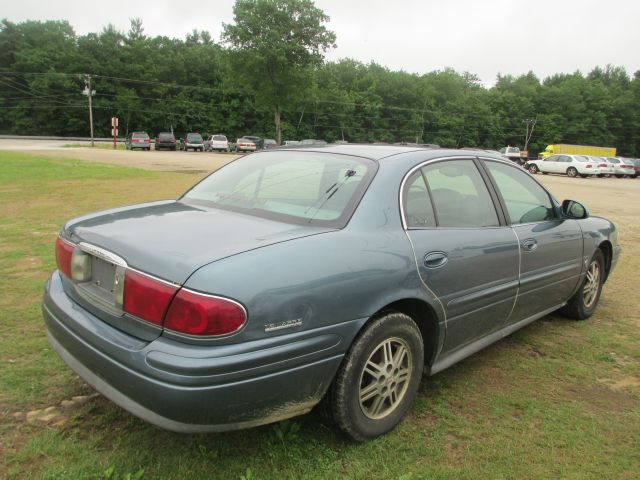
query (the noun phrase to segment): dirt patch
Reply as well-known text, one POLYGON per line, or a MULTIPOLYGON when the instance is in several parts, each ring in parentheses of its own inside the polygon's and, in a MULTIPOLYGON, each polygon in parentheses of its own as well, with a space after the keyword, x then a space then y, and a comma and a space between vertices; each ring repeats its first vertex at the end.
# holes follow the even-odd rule
POLYGON ((16 421, 23 421, 31 425, 39 425, 46 426, 50 425, 56 427, 63 427, 68 423, 69 419, 78 409, 82 405, 98 397, 99 393, 94 393, 90 395, 83 395, 75 396, 68 400, 64 400, 57 405, 25 412, 16 412, 11 415, 16 421))
POLYGON ((579 400, 587 405, 587 409, 597 413, 610 413, 614 412, 618 413, 623 412, 630 411, 637 408, 638 400, 635 396, 621 389, 615 390, 609 386, 601 385, 596 385, 583 389, 574 387, 569 389, 575 399, 579 400))

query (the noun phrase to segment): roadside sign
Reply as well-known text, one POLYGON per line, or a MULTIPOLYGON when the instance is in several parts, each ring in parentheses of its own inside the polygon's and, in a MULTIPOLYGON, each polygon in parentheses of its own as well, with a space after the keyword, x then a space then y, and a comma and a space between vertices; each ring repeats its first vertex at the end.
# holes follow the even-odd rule
POLYGON ((117 127, 118 125, 118 118, 116 117, 112 117, 111 119, 111 123, 112 127, 117 127))

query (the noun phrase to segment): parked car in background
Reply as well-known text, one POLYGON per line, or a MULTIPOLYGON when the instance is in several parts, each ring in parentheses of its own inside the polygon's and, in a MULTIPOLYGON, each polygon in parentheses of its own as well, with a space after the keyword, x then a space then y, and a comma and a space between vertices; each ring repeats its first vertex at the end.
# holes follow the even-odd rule
POLYGON ((300 141, 294 140, 286 140, 283 145, 286 146, 300 145, 300 141))
POLYGON ((256 136, 244 136, 243 138, 247 139, 251 141, 255 144, 256 148, 256 150, 260 150, 263 148, 264 144, 264 140, 262 137, 256 136))
POLYGON ((613 165, 608 162, 601 157, 597 156, 586 155, 590 160, 598 164, 598 172, 597 176, 601 178, 604 177, 609 177, 614 173, 613 165))
POLYGON ((155 150, 167 149, 175 151, 176 149, 176 139, 173 133, 169 132, 162 132, 157 135, 155 142, 155 150))
POLYGON ((512 161, 521 165, 526 162, 526 155, 523 159, 524 152, 521 152, 519 148, 515 147, 508 146, 500 149, 499 153, 510 159, 512 161))
POLYGON ((188 133, 183 137, 181 142, 180 149, 187 152, 190 148, 191 150, 204 152, 204 142, 201 134, 197 133, 188 133))
POLYGON ((149 135, 145 132, 130 132, 125 139, 125 149, 133 150, 136 149, 140 149, 149 151, 151 148, 151 144, 149 135))
POLYGON ((252 140, 246 137, 236 139, 235 152, 253 152, 257 150, 256 143, 252 140))
POLYGON ((278 148, 279 146, 276 141, 277 140, 271 139, 264 139, 263 144, 263 148, 266 149, 271 149, 278 148))
POLYGON ((162 428, 185 433, 230 430, 274 422, 307 412, 325 397, 337 425, 355 440, 369 440, 394 428, 410 409, 424 374, 433 375, 555 310, 580 321, 594 314, 604 284, 621 255, 615 226, 605 218, 591 217, 585 207, 572 199, 559 202, 522 168, 489 154, 383 146, 346 145, 273 150, 248 155, 217 170, 177 199, 111 209, 66 222, 56 241, 57 269, 46 283, 42 308, 50 345, 76 373, 102 394, 135 415, 162 428))
POLYGON ((629 177, 635 176, 635 171, 632 165, 627 164, 627 163, 620 159, 615 157, 600 157, 605 161, 612 166, 613 170, 613 174, 618 178, 629 177))
POLYGON ((640 159, 626 159, 633 165, 634 171, 634 178, 636 178, 640 176, 640 159))
POLYGON ((228 140, 226 136, 221 134, 215 134, 217 135, 212 135, 208 137, 208 139, 204 141, 205 149, 207 151, 224 151, 229 152, 230 148, 228 140))
POLYGON ((565 174, 570 177, 586 177, 600 174, 606 170, 606 167, 601 167, 602 161, 598 162, 587 156, 577 155, 553 155, 542 159, 530 160, 525 164, 525 168, 532 174, 540 172, 544 174, 552 173, 561 174, 565 174))

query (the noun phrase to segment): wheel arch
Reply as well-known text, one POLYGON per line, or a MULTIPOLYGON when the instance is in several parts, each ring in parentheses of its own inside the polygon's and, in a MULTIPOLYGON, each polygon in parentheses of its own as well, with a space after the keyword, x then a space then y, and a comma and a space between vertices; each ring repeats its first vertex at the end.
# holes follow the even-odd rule
POLYGON ((611 242, 608 240, 604 240, 597 246, 603 253, 605 261, 605 277, 603 283, 607 281, 611 268, 613 253, 613 248, 611 242))
POLYGON ((374 313, 361 328, 361 332, 369 322, 390 312, 397 312, 405 314, 413 320, 417 325, 420 331, 422 337, 424 349, 424 359, 425 365, 432 365, 434 362, 443 340, 442 336, 443 330, 438 318, 436 311, 429 303, 423 300, 415 298, 406 298, 394 301, 384 306, 374 313))

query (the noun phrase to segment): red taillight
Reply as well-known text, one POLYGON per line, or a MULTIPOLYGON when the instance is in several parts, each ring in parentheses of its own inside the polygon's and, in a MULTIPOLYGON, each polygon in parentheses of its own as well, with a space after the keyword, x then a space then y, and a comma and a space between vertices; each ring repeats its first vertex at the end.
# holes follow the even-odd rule
POLYGON ((158 143, 160 142, 160 139, 158 138, 156 138, 155 142, 158 143))
POLYGON ((598 167, 607 168, 607 164, 604 164, 602 163, 598 165, 598 167))
POLYGON ((591 164, 587 164, 586 167, 587 168, 592 168, 592 165, 591 164))
POLYGON ((176 141, 177 140, 173 139, 172 138, 171 143, 176 143, 176 141))
POLYGON ((145 143, 149 143, 151 141, 149 140, 151 139, 148 138, 144 139, 144 141, 145 143))
POLYGON ((71 263, 74 246, 70 244, 58 237, 56 241, 55 250, 56 261, 59 271, 65 275, 66 277, 71 278, 71 263))
POLYGON ((147 276, 131 270, 127 269, 125 273, 124 291, 123 298, 123 310, 137 317, 161 326, 166 310, 178 287, 151 278, 147 276))
POLYGON ((218 336, 237 332, 245 323, 247 318, 245 310, 239 303, 226 299, 202 294, 182 289, 175 296, 168 310, 164 323, 165 328, 190 335, 205 336, 218 336))

